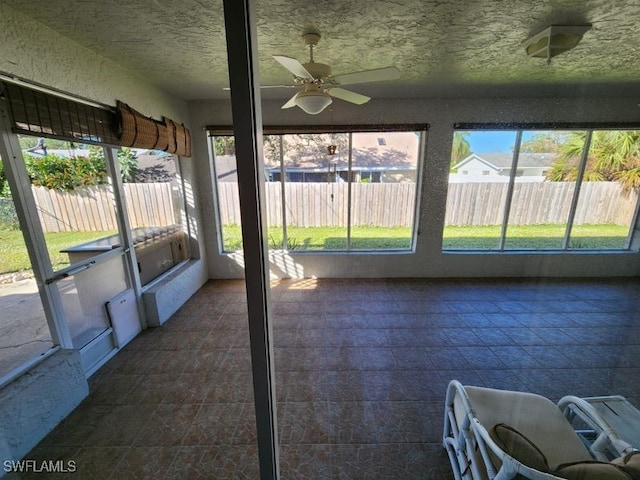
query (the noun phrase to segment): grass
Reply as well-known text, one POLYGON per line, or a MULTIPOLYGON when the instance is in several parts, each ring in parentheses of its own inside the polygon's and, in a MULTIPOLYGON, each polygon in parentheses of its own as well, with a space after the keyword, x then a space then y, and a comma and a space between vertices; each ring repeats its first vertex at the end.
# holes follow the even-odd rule
MULTIPOLYGON (((545 225, 510 226, 507 230, 505 240, 505 250, 530 250, 561 249, 565 233, 565 226, 556 224, 545 225)), ((574 225, 569 245, 569 249, 623 249, 629 232, 629 227, 612 224, 604 224, 600 225, 574 225)), ((443 249, 489 250, 499 248, 500 226, 448 226, 444 228, 443 239, 443 249)))
MULTIPOLYGON (((0 274, 6 273, 26 271, 31 269, 31 265, 21 230, 0 230, 0 274)), ((115 232, 111 231, 109 232, 71 232, 49 233, 45 234, 47 246, 54 270, 62 268, 69 264, 68 254, 60 252, 61 250, 99 238, 113 234, 115 232)))
MULTIPOLYGON (((511 250, 530 250, 561 249, 565 230, 565 225, 531 225, 508 227, 504 249, 511 250)), ((327 250, 346 249, 346 227, 287 227, 287 250, 327 250)), ((574 225, 569 249, 623 249, 628 233, 628 227, 610 224, 603 225, 574 225)), ((443 249, 493 250, 498 248, 498 242, 501 232, 500 226, 446 226, 443 235, 443 249)), ((411 244, 411 229, 407 227, 397 228, 369 227, 353 227, 351 234, 351 249, 409 249, 411 244)), ((225 252, 242 249, 240 226, 227 224, 224 228, 225 252)), ((282 228, 269 228, 269 248, 282 248, 282 228)))
MULTIPOLYGON (((317 228, 287 227, 287 246, 289 250, 343 250, 347 248, 347 227, 323 227, 317 228)), ((406 227, 396 228, 362 227, 353 227, 351 233, 351 249, 408 249, 411 245, 411 229, 406 227)), ((272 228, 269 232, 269 242, 270 248, 277 249, 281 248, 282 242, 282 229, 272 228)))
MULTIPOLYGON (((321 251, 326 250, 346 250, 346 227, 287 227, 287 250, 321 251)), ((532 225, 508 227, 505 245, 506 250, 518 250, 561 249, 564 235, 564 225, 532 225)), ((443 249, 487 250, 497 249, 500 232, 500 226, 446 226, 443 232, 443 249)), ((574 225, 570 249, 623 249, 628 233, 628 226, 610 225, 574 225)), ((411 245, 411 229, 407 227, 390 228, 376 227, 353 227, 351 234, 351 249, 409 249, 411 245)), ((21 231, 16 230, 0 230, 0 274, 30 270, 31 266, 21 231)), ((47 247, 55 270, 66 267, 69 263, 67 254, 60 251, 66 248, 110 235, 115 232, 64 232, 46 234, 47 247)), ((225 251, 234 251, 242 248, 241 231, 238 225, 225 225, 224 229, 225 251)), ((282 244, 282 228, 269 228, 269 248, 280 249, 282 244)))

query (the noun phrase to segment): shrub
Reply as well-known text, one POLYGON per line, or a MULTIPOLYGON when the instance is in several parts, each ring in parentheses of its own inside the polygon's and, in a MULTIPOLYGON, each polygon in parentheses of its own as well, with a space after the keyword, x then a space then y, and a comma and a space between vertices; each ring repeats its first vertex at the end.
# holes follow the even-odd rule
POLYGON ((82 186, 104 184, 107 180, 107 174, 104 162, 101 158, 95 155, 88 157, 65 158, 51 154, 40 157, 26 157, 25 162, 28 173, 34 186, 44 186, 50 189, 69 190, 82 186))
POLYGON ((12 198, 0 198, 0 230, 19 230, 19 222, 14 205, 12 198))

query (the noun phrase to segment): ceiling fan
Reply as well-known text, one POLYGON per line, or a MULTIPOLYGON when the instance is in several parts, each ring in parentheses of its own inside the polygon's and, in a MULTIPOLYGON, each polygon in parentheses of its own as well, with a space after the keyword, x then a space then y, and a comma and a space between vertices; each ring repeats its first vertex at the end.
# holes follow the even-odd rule
MULTIPOLYGON (((400 77, 400 72, 395 66, 333 76, 329 65, 314 61, 314 48, 322 37, 316 29, 304 31, 302 37, 310 52, 310 58, 309 62, 302 64, 296 59, 284 56, 275 55, 272 57, 293 74, 294 86, 303 87, 280 108, 285 109, 297 106, 309 114, 317 114, 321 112, 332 103, 332 97, 340 99, 357 105, 361 105, 369 101, 370 97, 342 88, 340 86, 361 83, 392 80, 400 77)), ((281 85, 286 88, 292 85, 281 85)))

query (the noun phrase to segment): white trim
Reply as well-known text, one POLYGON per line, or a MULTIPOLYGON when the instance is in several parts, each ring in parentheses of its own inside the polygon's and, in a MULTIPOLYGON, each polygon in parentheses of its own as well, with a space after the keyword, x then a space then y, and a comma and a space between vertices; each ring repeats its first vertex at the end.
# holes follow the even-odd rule
POLYGON ((12 133, 10 116, 6 108, 6 100, 0 100, 0 156, 4 159, 5 173, 11 189, 17 214, 21 225, 32 268, 38 283, 40 296, 52 339, 53 343, 67 349, 73 348, 73 342, 67 324, 63 319, 64 315, 61 301, 58 290, 47 284, 47 279, 54 277, 44 234, 33 195, 29 178, 23 158, 17 135, 12 133))

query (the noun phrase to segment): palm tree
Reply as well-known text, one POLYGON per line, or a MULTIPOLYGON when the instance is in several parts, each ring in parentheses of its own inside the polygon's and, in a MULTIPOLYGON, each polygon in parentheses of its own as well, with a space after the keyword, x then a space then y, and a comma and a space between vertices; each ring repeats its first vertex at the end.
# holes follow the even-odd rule
POLYGON ((451 157, 451 166, 456 164, 471 154, 470 144, 467 138, 471 132, 465 131, 455 131, 454 134, 451 157))
MULTIPOLYGON (((616 181, 620 183, 624 192, 628 193, 633 190, 640 191, 640 131, 633 130, 600 130, 592 133, 588 156, 583 179, 585 181, 616 181)), ((573 181, 577 178, 578 168, 583 152, 586 136, 586 131, 576 131, 570 133, 563 144, 558 149, 559 159, 546 176, 549 181, 573 181)))

